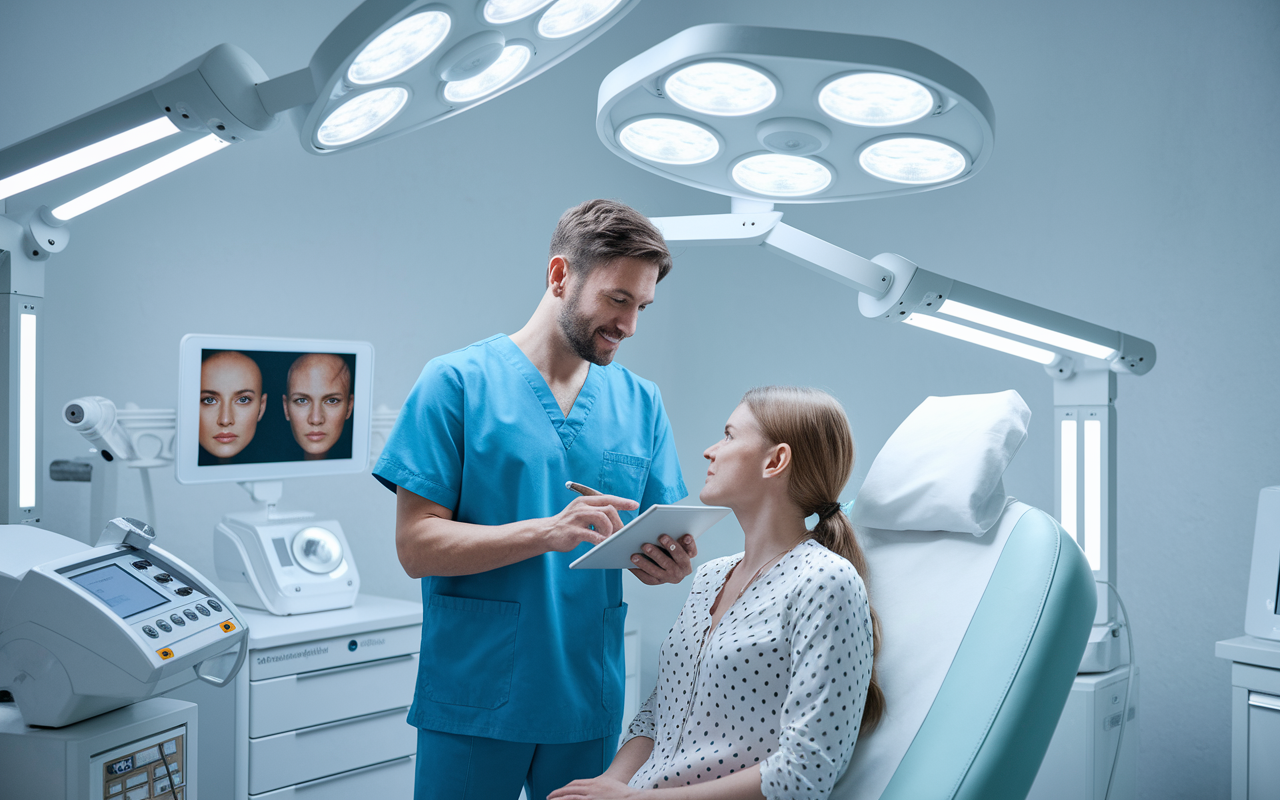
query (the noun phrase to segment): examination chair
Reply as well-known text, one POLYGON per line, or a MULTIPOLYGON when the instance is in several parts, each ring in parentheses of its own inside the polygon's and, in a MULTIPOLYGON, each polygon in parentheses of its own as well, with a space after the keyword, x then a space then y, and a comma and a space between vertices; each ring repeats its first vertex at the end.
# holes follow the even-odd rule
POLYGON ((871 600, 882 621, 883 639, 877 670, 888 708, 878 728, 858 741, 851 764, 832 792, 832 800, 1023 800, 1032 785, 1069 694, 1094 619, 1096 596, 1091 568, 1073 539, 1046 513, 1008 498, 1001 477, 1025 437, 1030 411, 1016 391, 926 400, 896 431, 879 454, 849 512, 867 557, 871 600))

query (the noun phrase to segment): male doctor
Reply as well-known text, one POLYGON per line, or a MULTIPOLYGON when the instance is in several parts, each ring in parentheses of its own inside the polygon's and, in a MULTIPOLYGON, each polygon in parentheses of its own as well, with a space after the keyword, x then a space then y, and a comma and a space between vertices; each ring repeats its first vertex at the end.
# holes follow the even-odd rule
MULTIPOLYGON (((511 337, 500 334, 429 361, 406 401, 373 474, 397 495, 396 546, 401 563, 410 577, 423 578, 424 620, 419 676, 408 722, 419 729, 415 800, 516 799, 523 785, 534 800, 578 778, 595 777, 609 766, 620 732, 624 681, 623 636, 625 611, 620 571, 567 569, 569 564, 651 504, 676 502, 687 495, 658 387, 612 362, 622 340, 635 334, 639 315, 654 299, 656 285, 673 266, 662 236, 643 215, 617 202, 593 199, 564 213, 552 238, 544 295, 529 322, 511 337), (565 486, 568 480, 594 488, 600 495, 579 496, 565 486)), ((677 583, 690 573, 696 546, 688 536, 681 543, 667 537, 633 557, 637 577, 646 584, 677 583)))

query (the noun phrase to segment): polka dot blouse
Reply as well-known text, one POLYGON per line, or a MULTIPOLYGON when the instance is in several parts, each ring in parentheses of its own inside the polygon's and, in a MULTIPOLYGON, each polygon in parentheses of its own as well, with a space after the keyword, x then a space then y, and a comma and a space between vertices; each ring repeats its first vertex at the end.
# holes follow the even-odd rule
POLYGON ((728 609, 704 645, 704 635, 711 623, 711 608, 730 571, 744 554, 709 561, 698 569, 689 596, 660 651, 660 671, 656 687, 630 725, 624 742, 639 735, 655 740, 652 754, 629 782, 633 788, 663 788, 706 782, 760 764, 762 793, 769 799, 826 798, 851 759, 870 680, 873 652, 869 603, 863 581, 850 562, 809 538, 767 571, 728 609))

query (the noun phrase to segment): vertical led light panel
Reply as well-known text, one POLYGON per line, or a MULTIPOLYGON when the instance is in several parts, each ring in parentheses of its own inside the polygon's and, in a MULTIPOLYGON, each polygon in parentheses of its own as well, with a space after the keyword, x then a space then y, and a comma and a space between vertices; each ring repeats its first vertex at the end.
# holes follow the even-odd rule
POLYGON ((1084 422, 1083 465, 1084 469, 1083 504, 1084 549, 1091 568, 1096 571, 1101 569, 1102 501, 1102 483, 1101 420, 1087 418, 1084 422))
POLYGON ((19 404, 19 506, 23 508, 35 507, 36 502, 36 368, 37 360, 36 355, 37 317, 33 314, 22 314, 20 318, 19 404))
POLYGON ((1060 421, 1061 460, 1060 465, 1061 478, 1060 483, 1061 495, 1060 499, 1061 517, 1060 522, 1067 533, 1080 544, 1077 523, 1077 509, 1078 497, 1077 480, 1078 472, 1077 423, 1073 418, 1060 421))

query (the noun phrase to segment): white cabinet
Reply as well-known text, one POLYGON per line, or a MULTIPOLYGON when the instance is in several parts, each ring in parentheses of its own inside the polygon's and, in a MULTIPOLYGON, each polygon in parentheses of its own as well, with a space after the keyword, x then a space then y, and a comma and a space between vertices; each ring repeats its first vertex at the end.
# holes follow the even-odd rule
POLYGON ((1244 636, 1217 642, 1215 655, 1232 661, 1232 765, 1231 800, 1272 800, 1280 796, 1280 761, 1275 757, 1280 750, 1280 642, 1244 636))
POLYGON ((360 595, 352 608, 283 617, 243 609, 249 629, 250 649, 243 668, 232 685, 220 690, 196 681, 169 694, 199 704, 200 796, 241 800, 332 800, 355 797, 412 797, 417 732, 405 720, 415 687, 423 610, 417 603, 360 595))

